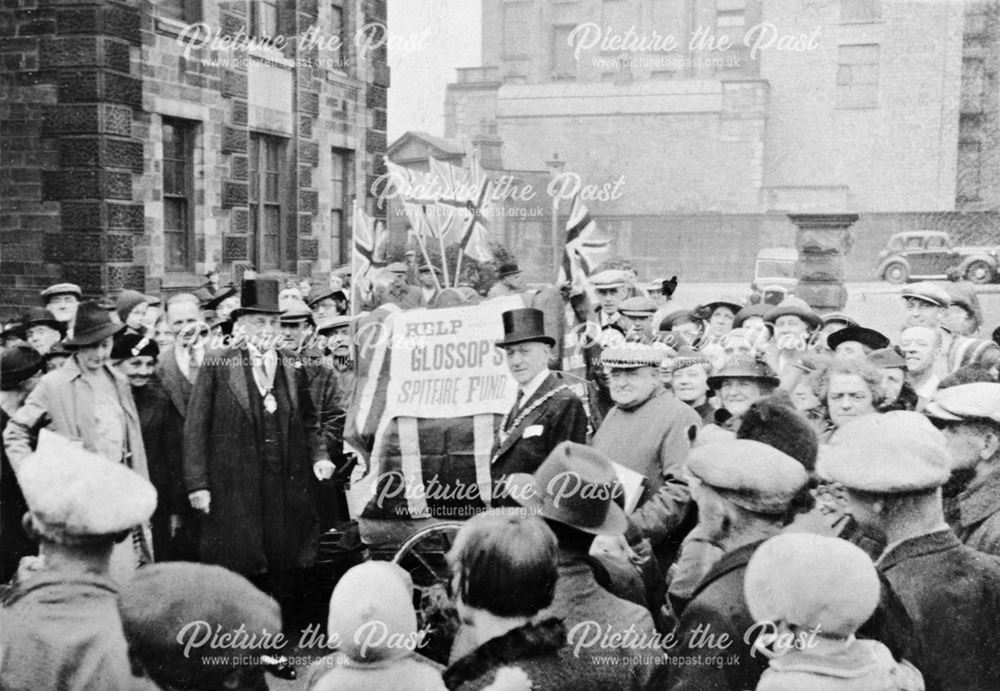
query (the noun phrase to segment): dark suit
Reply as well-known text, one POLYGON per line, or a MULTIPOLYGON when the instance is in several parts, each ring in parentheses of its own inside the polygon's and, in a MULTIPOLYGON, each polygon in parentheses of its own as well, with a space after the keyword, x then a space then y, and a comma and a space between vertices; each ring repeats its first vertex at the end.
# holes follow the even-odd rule
POLYGON ((900 600, 915 628, 916 650, 910 660, 923 674, 927 691, 950 689, 975 690, 1000 689, 1000 658, 996 655, 1000 647, 1000 559, 965 547, 950 530, 943 530, 904 541, 893 547, 880 558, 876 565, 888 586, 900 600))
POLYGON ((182 372, 176 360, 175 352, 173 348, 161 354, 156 370, 157 376, 179 415, 183 418, 186 414, 192 388, 192 384, 182 372))
MULTIPOLYGON (((160 355, 155 372, 174 412, 181 421, 182 430, 192 390, 192 384, 183 373, 177 363, 174 347, 160 355)), ((192 509, 185 494, 183 503, 176 506, 182 521, 182 526, 172 540, 170 546, 170 558, 189 561, 197 561, 199 537, 200 515, 192 509)), ((173 442, 177 447, 180 455, 183 451, 183 433, 173 442)), ((183 474, 181 473, 181 483, 183 486, 183 474)), ((160 553, 156 558, 160 560, 160 553)))
MULTIPOLYGON (((539 388, 507 416, 509 430, 498 430, 500 441, 495 451, 491 467, 491 473, 494 484, 504 477, 513 473, 534 473, 555 446, 564 441, 571 441, 586 445, 587 427, 587 416, 582 403, 570 388, 553 391, 568 383, 559 373, 550 372, 539 388), (549 397, 515 426, 511 427, 520 414, 545 397, 549 397)), ((508 504, 513 500, 500 500, 499 504, 508 504)))
POLYGON ((217 564, 248 576, 312 566, 318 533, 312 464, 329 458, 319 435, 316 413, 303 371, 279 362, 274 377, 274 393, 278 403, 274 421, 279 444, 264 446, 262 400, 253 382, 247 350, 231 349, 206 354, 192 393, 185 425, 184 472, 188 492, 204 489, 211 491, 210 513, 202 519, 200 550, 202 562, 217 564))
POLYGON ((744 580, 746 567, 754 551, 764 541, 758 541, 725 553, 709 571, 695 590, 692 599, 684 609, 677 630, 677 645, 668 651, 668 657, 700 658, 700 664, 662 665, 656 668, 650 688, 697 691, 713 691, 754 689, 768 664, 768 658, 760 653, 751 657, 751 646, 744 640, 754 623, 744 598, 744 580), (722 633, 728 635, 728 645, 723 645, 720 639, 722 633), (719 664, 718 657, 723 658, 723 664, 719 664))

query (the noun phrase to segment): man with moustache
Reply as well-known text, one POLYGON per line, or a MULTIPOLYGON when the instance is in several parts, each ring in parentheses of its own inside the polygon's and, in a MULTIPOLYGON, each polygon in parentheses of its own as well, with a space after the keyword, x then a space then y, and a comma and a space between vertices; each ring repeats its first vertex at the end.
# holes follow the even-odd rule
POLYGON ((769 360, 770 365, 778 375, 785 386, 795 374, 795 365, 802 360, 808 349, 812 335, 823 326, 822 320, 809 306, 805 301, 795 297, 789 297, 770 310, 765 317, 765 321, 773 326, 774 335, 769 360))
POLYGON ((207 354, 192 391, 184 432, 184 473, 191 506, 201 512, 200 561, 220 565, 248 577, 274 596, 285 607, 293 607, 303 569, 313 566, 319 526, 315 502, 315 482, 332 477, 334 466, 319 434, 316 412, 303 371, 277 355, 279 305, 277 279, 244 279, 240 296, 241 306, 233 312, 240 345, 207 354))
POLYGON ((502 314, 504 338, 495 344, 506 352, 508 366, 518 386, 518 395, 514 406, 501 420, 490 472, 495 486, 494 505, 517 505, 506 494, 505 478, 513 473, 533 474, 559 442, 568 441, 586 444, 587 418, 583 404, 560 374, 549 371, 548 365, 555 340, 544 332, 544 312, 531 307, 506 311, 502 314))
POLYGON ((116 368, 128 380, 139 417, 140 427, 146 452, 150 481, 157 490, 158 500, 151 521, 153 545, 157 562, 196 556, 175 548, 175 539, 183 523, 182 518, 187 510, 187 501, 183 483, 182 446, 184 420, 155 374, 159 352, 159 346, 150 338, 133 333, 123 332, 116 335, 110 358, 116 368))

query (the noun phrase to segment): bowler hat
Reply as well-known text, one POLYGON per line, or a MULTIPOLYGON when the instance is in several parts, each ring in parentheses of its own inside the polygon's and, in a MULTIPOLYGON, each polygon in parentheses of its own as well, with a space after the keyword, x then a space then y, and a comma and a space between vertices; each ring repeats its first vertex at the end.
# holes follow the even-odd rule
POLYGON ((873 350, 879 350, 890 346, 890 339, 880 332, 857 325, 851 325, 832 333, 827 336, 827 344, 830 349, 834 350, 843 343, 851 341, 857 342, 873 350))
POLYGON ((725 379, 752 379, 777 387, 780 383, 780 379, 774 371, 767 363, 752 357, 738 356, 727 360, 719 372, 708 378, 708 386, 714 390, 720 388, 725 379))
POLYGON ((231 316, 235 319, 246 314, 262 314, 279 315, 281 311, 278 300, 279 291, 279 283, 277 279, 257 278, 243 280, 240 293, 241 304, 239 308, 234 309, 231 316))
POLYGON ((117 324, 113 322, 107 311, 94 301, 88 301, 81 304, 78 309, 75 321, 73 338, 66 340, 64 344, 68 347, 82 347, 91 346, 117 333, 125 328, 125 324, 117 324))
POLYGON ((17 389, 21 383, 40 371, 43 366, 44 360, 42 356, 32 348, 26 345, 17 345, 4 348, 0 354, 0 390, 7 391, 17 389))
POLYGON ((622 535, 629 524, 624 511, 614 499, 623 497, 624 490, 619 482, 611 461, 599 450, 573 442, 566 441, 558 444, 532 475, 518 473, 510 475, 507 480, 513 499, 523 506, 537 512, 541 517, 562 523, 587 533, 599 535, 622 535))
POLYGON ((555 339, 545 334, 544 323, 544 313, 540 310, 532 308, 522 308, 507 311, 502 314, 504 338, 496 342, 497 346, 503 347, 525 342, 537 341, 551 346, 555 346, 555 339))
POLYGON ((58 331, 64 336, 67 329, 67 323, 58 321, 48 309, 43 307, 33 307, 26 312, 22 320, 24 329, 27 330, 34 326, 47 326, 58 331))
POLYGON ((515 261, 509 261, 499 265, 497 274, 499 279, 512 275, 518 274, 521 272, 518 265, 515 261))

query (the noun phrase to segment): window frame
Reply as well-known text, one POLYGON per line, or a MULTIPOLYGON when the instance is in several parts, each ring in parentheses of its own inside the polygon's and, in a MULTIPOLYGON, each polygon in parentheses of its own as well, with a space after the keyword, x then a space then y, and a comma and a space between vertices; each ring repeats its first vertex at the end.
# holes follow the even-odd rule
POLYGON ((331 208, 330 215, 331 261, 336 265, 348 263, 350 259, 352 224, 354 168, 354 151, 350 149, 332 148, 331 153, 331 208), (339 200, 335 191, 340 188, 339 200), (339 177, 335 177, 334 173, 339 173, 339 177))
POLYGON ((837 89, 836 100, 836 109, 852 110, 875 109, 880 107, 880 81, 881 45, 877 43, 864 43, 860 44, 838 44, 836 84, 837 89), (844 52, 861 48, 869 48, 874 50, 874 60, 870 62, 847 62, 848 56, 844 52), (863 82, 856 81, 855 69, 868 67, 874 75, 874 80, 863 82), (861 87, 873 87, 873 93, 867 98, 861 98, 861 87), (848 75, 848 80, 844 81, 844 74, 848 75))
MULTIPOLYGON (((161 202, 163 206, 164 271, 168 273, 185 273, 195 270, 195 215, 196 199, 194 187, 195 169, 195 151, 199 122, 168 116, 161 116, 160 128, 161 138, 161 202), (168 157, 164 144, 166 127, 172 127, 182 138, 183 158, 168 157), (178 162, 182 164, 184 194, 179 194, 174 191, 168 192, 168 162, 178 162), (171 217, 167 212, 168 202, 177 202, 183 205, 182 212, 177 215, 187 227, 180 229, 167 229, 167 219, 171 217), (180 263, 171 262, 169 235, 179 235, 184 237, 184 261, 180 263)), ((176 185, 170 185, 171 190, 176 190, 176 185)), ((171 170, 176 177, 176 169, 171 170)))
POLYGON ((248 141, 248 230, 251 263, 258 272, 281 271, 284 261, 284 215, 286 211, 286 191, 288 180, 288 170, 285 158, 287 139, 262 132, 251 132, 248 141), (268 252, 268 239, 274 237, 274 262, 265 262, 268 252), (265 225, 270 215, 276 219, 277 227, 273 233, 267 232, 265 225), (261 160, 267 167, 272 154, 276 164, 276 170, 261 169, 261 160), (269 192, 269 176, 273 176, 273 200, 269 192))

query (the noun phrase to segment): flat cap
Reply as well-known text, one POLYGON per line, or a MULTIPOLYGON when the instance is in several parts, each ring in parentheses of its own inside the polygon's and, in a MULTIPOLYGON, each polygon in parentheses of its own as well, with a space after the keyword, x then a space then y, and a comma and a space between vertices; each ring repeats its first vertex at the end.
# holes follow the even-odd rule
POLYGON ((855 419, 839 428, 820 452, 817 471, 820 476, 856 490, 880 494, 900 494, 932 489, 940 486, 948 480, 951 472, 952 460, 945 438, 924 415, 909 411, 892 411, 887 413, 866 415, 855 419))
POLYGON ((313 312, 303 300, 297 299, 293 299, 288 304, 279 317, 279 323, 283 325, 295 324, 305 321, 305 322, 314 323, 313 312))
POLYGON ((613 269, 607 269, 591 276, 590 281, 593 286, 598 289, 610 289, 623 287, 627 281, 627 275, 624 271, 613 269))
POLYGON ((618 369, 635 369, 643 367, 659 367, 665 358, 664 350, 660 348, 655 348, 649 345, 637 343, 624 343, 615 347, 609 348, 601 353, 601 363, 606 367, 618 369))
POLYGON ((23 460, 17 475, 36 529, 52 542, 73 544, 116 535, 148 521, 156 506, 157 494, 152 484, 137 473, 121 463, 115 463, 85 449, 79 444, 43 429, 39 434, 37 450, 23 460))
POLYGON ((886 347, 874 351, 868 355, 868 361, 877 368, 882 369, 897 368, 905 370, 907 367, 905 358, 899 352, 895 347, 886 347))
POLYGON ((805 630, 818 629, 823 635, 845 637, 852 635, 872 615, 879 601, 880 585, 873 561, 863 550, 844 539, 806 533, 784 533, 769 539, 756 549, 747 566, 744 581, 744 591, 748 607, 755 621, 785 622, 805 630))
POLYGON ((735 439, 699 446, 692 450, 687 462, 688 472, 719 492, 731 502, 751 512, 771 515, 784 513, 791 502, 807 483, 808 475, 802 464, 790 456, 764 443, 746 439, 735 439))
POLYGON ((627 316, 651 316, 657 309, 657 305, 652 299, 641 296, 635 296, 624 300, 619 306, 619 312, 627 316))
POLYGON ((70 283, 59 283, 48 287, 41 291, 41 298, 46 299, 60 295, 75 295, 78 299, 82 299, 82 291, 78 285, 70 283))
POLYGON ((390 272, 395 273, 407 273, 408 269, 407 265, 403 262, 394 262, 387 265, 386 269, 390 272))
POLYGON ((989 420, 1000 424, 1000 383, 987 383, 983 382, 959 385, 937 390, 933 399, 925 408, 924 414, 932 418, 947 421, 978 420, 989 420))
POLYGON ((900 292, 901 297, 916 299, 941 307, 948 307, 951 303, 951 297, 945 289, 933 284, 929 282, 918 282, 903 287, 900 292))
POLYGON ((276 602, 256 588, 245 578, 219 566, 181 562, 165 562, 138 569, 119 595, 119 608, 123 629, 131 649, 141 660, 145 669, 158 684, 172 688, 221 688, 221 680, 235 665, 218 663, 214 656, 226 656, 228 652, 236 652, 247 660, 258 659, 259 654, 278 655, 281 649, 274 642, 282 626, 280 608, 276 602))

